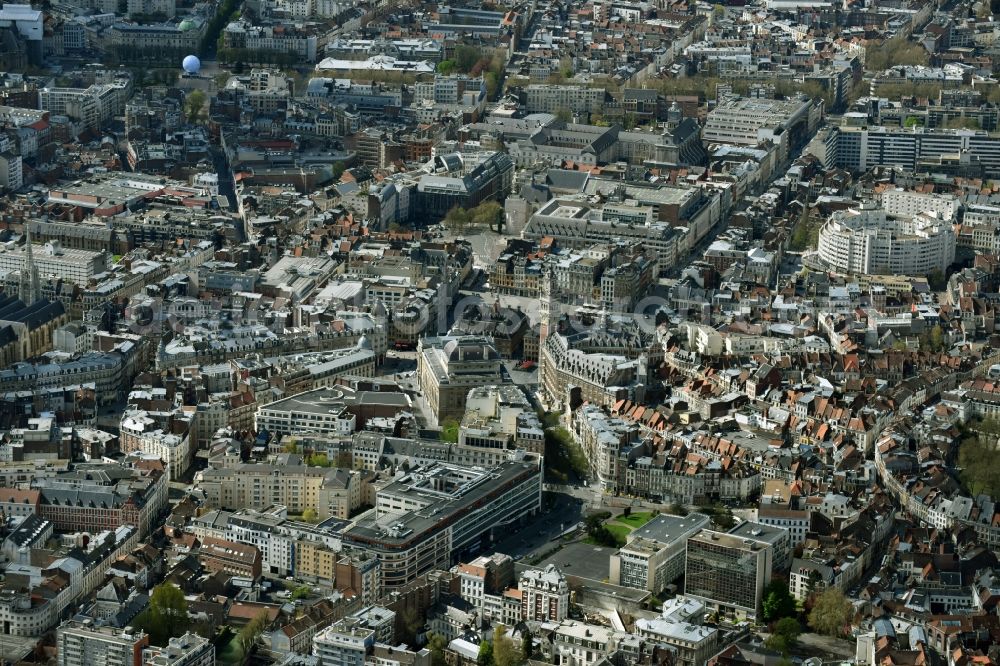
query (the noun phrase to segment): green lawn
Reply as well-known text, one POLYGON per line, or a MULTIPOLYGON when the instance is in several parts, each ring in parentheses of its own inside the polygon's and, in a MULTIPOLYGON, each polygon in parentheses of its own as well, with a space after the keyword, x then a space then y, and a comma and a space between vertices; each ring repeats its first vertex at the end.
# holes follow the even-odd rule
POLYGON ((624 544, 627 540, 628 535, 632 530, 630 527, 612 522, 606 524, 607 529, 616 537, 620 544, 624 544))
POLYGON ((654 515, 652 512, 635 512, 626 517, 627 516, 619 516, 616 520, 616 522, 624 524, 633 529, 635 529, 644 525, 648 522, 653 519, 654 515))

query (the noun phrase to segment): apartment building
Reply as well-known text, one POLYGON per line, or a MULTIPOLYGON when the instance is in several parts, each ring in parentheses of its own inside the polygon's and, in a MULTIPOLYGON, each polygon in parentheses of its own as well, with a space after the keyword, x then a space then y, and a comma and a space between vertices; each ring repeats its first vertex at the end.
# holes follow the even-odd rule
POLYGON ((229 575, 247 578, 255 580, 260 577, 262 569, 262 559, 260 551, 254 546, 235 542, 208 537, 203 539, 198 555, 198 559, 207 570, 212 573, 222 572, 229 575))
POLYGON ((513 559, 508 555, 495 553, 490 556, 480 556, 466 564, 461 564, 452 571, 458 574, 461 598, 472 604, 484 617, 501 618, 503 613, 498 611, 502 606, 501 596, 507 588, 513 585, 515 580, 513 559))
POLYGON ((545 570, 526 570, 521 573, 517 586, 521 597, 521 611, 523 620, 544 622, 549 621, 557 622, 566 619, 569 609, 569 587, 565 575, 551 563, 545 570))
POLYGON ((143 666, 215 666, 215 647, 211 640, 190 632, 178 637, 171 637, 166 647, 148 647, 143 652, 143 666))
POLYGON ((696 600, 679 596, 664 603, 659 617, 650 619, 641 618, 636 621, 635 632, 638 636, 671 646, 675 651, 676 665, 681 666, 700 666, 706 663, 718 649, 721 637, 718 629, 703 625, 701 621, 704 615, 705 606, 696 600))
POLYGON ((811 511, 792 509, 781 506, 763 504, 758 508, 756 521, 762 524, 787 530, 792 548, 805 542, 806 536, 810 528, 811 518, 811 511))
POLYGON ((526 113, 545 113, 556 114, 562 111, 568 111, 572 114, 579 115, 601 112, 604 108, 606 93, 604 87, 587 87, 571 85, 539 84, 533 84, 526 87, 524 91, 526 113))
POLYGON ((94 625, 92 621, 86 620, 82 622, 70 621, 58 627, 56 638, 57 656, 59 666, 89 666, 93 664, 117 664, 121 666, 143 666, 143 651, 149 644, 149 637, 143 631, 131 632, 115 627, 94 625))
POLYGON ((630 533, 628 543, 611 556, 609 582, 620 586, 646 590, 658 594, 684 574, 687 539, 709 525, 709 518, 703 514, 693 513, 683 517, 662 514, 630 533))
POLYGON ((935 271, 945 272, 955 258, 956 238, 950 219, 941 219, 932 213, 922 212, 912 217, 895 218, 887 216, 886 211, 869 204, 856 209, 835 211, 819 231, 818 258, 836 272, 848 273, 906 275, 925 275, 935 271))
POLYGON ((873 126, 838 126, 825 129, 817 135, 809 149, 827 166, 837 166, 856 171, 864 171, 876 165, 895 165, 911 171, 917 170, 923 165, 946 169, 952 171, 965 169, 982 170, 983 176, 995 178, 1000 176, 1000 137, 981 130, 932 129, 873 126))
POLYGON ((959 211, 960 205, 959 199, 953 195, 927 193, 910 191, 897 188, 882 192, 880 198, 881 205, 887 215, 897 217, 912 218, 922 213, 929 212, 934 213, 939 219, 947 221, 955 218, 959 211))
POLYGON ((105 123, 124 113, 125 104, 129 93, 128 86, 124 81, 107 84, 94 84, 86 88, 49 87, 39 90, 39 107, 53 115, 63 115, 80 122, 85 129, 97 130, 105 123))
POLYGON ((193 452, 190 439, 191 419, 185 416, 169 414, 163 419, 154 418, 150 413, 143 410, 129 410, 124 413, 120 423, 120 450, 125 453, 137 451, 158 458, 166 464, 170 480, 179 480, 188 470, 192 462, 193 452))
POLYGON ((393 644, 395 613, 382 607, 372 606, 363 609, 333 624, 316 635, 313 640, 313 655, 318 657, 322 666, 363 666, 366 662, 366 657, 374 652, 376 644, 393 644))
POLYGON ((769 544, 705 529, 687 539, 685 581, 685 595, 702 601, 707 605, 721 613, 740 617, 755 618, 760 611, 764 589, 771 579, 773 551, 769 544))
POLYGON ((223 469, 208 469, 198 473, 195 480, 197 485, 205 494, 206 504, 213 507, 234 509, 245 508, 260 510, 272 505, 282 505, 294 513, 301 513, 308 508, 316 509, 319 518, 346 518, 362 504, 364 478, 360 472, 300 465, 241 464, 235 468, 223 469))

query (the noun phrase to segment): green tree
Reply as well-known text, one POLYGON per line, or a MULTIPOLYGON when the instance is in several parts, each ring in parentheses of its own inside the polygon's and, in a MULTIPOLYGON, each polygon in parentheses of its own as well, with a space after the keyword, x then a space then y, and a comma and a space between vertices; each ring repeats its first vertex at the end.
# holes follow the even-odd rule
POLYGON ((944 127, 950 129, 981 129, 981 125, 978 119, 971 117, 955 117, 950 119, 945 123, 944 127))
POLYGON ((817 247, 819 225, 815 224, 810 217, 808 205, 803 207, 792 233, 789 244, 789 248, 794 251, 802 251, 817 247))
POLYGON ((997 435, 996 422, 991 419, 987 419, 980 425, 979 429, 986 437, 970 436, 962 439, 959 445, 958 463, 960 468, 960 480, 967 490, 974 496, 981 494, 987 494, 994 497, 1000 496, 1000 465, 996 465, 996 451, 995 446, 997 435))
POLYGON ((422 615, 414 607, 408 607, 403 610, 401 619, 403 624, 403 640, 410 644, 415 644, 419 630, 424 626, 424 620, 422 615))
POLYGON ((933 269, 927 276, 928 286, 935 291, 944 291, 947 287, 947 276, 939 269, 933 269))
POLYGON ((717 503, 711 508, 710 513, 713 522, 719 527, 723 529, 730 529, 736 525, 736 520, 729 508, 717 503))
POLYGON ((330 467, 331 465, 327 453, 314 453, 308 457, 307 463, 309 466, 320 467, 330 467))
POLYGON ((605 127, 609 126, 609 123, 601 113, 595 112, 590 113, 590 123, 596 126, 605 127))
POLYGON ((458 206, 454 206, 447 214, 444 221, 445 226, 450 230, 461 233, 470 225, 471 219, 468 211, 458 206))
POLYGON ((185 111, 189 122, 192 123, 196 122, 204 107, 206 100, 206 96, 204 92, 200 90, 194 90, 187 95, 185 102, 185 111))
POLYGON ((667 512, 669 514, 682 517, 688 515, 688 510, 683 504, 679 503, 673 503, 668 507, 667 512))
POLYGON ((294 588, 291 595, 291 599, 295 600, 308 598, 311 592, 310 587, 303 585, 299 585, 294 588))
POLYGON ((298 451, 298 447, 297 443, 294 439, 290 439, 282 448, 283 452, 288 453, 295 453, 298 451))
POLYGON ((479 61, 481 57, 479 49, 469 45, 462 44, 456 47, 453 59, 456 69, 461 73, 470 73, 479 61))
POLYGON ((487 89, 487 93, 488 99, 495 99, 496 95, 499 90, 500 80, 500 74, 492 71, 485 72, 484 79, 487 89))
POLYGON ((795 648, 798 636, 801 634, 801 627, 796 619, 792 617, 785 617, 777 622, 771 635, 766 642, 767 647, 780 652, 787 657, 795 648))
POLYGON ((763 619, 767 622, 774 622, 783 618, 793 617, 796 613, 796 602, 789 592, 787 584, 783 580, 777 579, 770 582, 765 589, 762 608, 763 612, 763 619))
POLYGON ((524 660, 521 648, 517 646, 508 634, 507 628, 502 624, 497 626, 494 632, 493 649, 494 666, 520 666, 524 660))
POLYGON ((448 419, 441 424, 442 428, 440 437, 442 441, 456 443, 459 441, 459 429, 460 425, 455 419, 448 419))
POLYGON ((502 228, 504 213, 503 207, 496 201, 486 201, 477 206, 469 211, 469 216, 472 224, 476 226, 485 227, 492 229, 495 227, 498 232, 501 232, 502 228))
POLYGON ((448 641, 443 635, 436 633, 429 633, 427 647, 431 654, 431 666, 446 666, 446 659, 445 652, 448 645, 448 641))
POLYGON ((573 114, 571 110, 567 108, 563 107, 558 109, 555 114, 556 119, 562 122, 570 123, 573 119, 573 114))
POLYGON ((611 515, 608 511, 602 511, 588 515, 584 521, 584 525, 589 538, 595 543, 602 546, 611 547, 619 547, 624 545, 613 532, 606 527, 605 522, 611 515))
POLYGON ((906 128, 923 127, 923 120, 916 116, 908 116, 904 121, 904 127, 906 128))
POLYGON ((437 72, 445 76, 449 76, 455 71, 456 67, 456 63, 452 60, 444 60, 439 63, 437 67, 437 72))
POLYGON ((332 167, 332 173, 334 182, 339 182, 343 174, 346 170, 346 166, 343 161, 339 161, 334 163, 332 167))
POLYGON ((526 626, 522 631, 522 656, 525 661, 530 660, 532 657, 534 648, 533 645, 533 636, 526 626))
POLYGON ((808 618, 809 626, 817 633, 836 637, 842 634, 853 613, 853 608, 850 602, 839 589, 832 587, 826 590, 817 598, 808 618))
POLYGON ((588 459, 574 439, 570 432, 560 426, 546 428, 544 435, 544 443, 546 471, 562 482, 568 481, 571 473, 579 477, 585 477, 590 469, 588 459))
POLYGON ((812 595, 817 589, 822 581, 822 576, 813 568, 808 575, 806 583, 806 589, 807 595, 812 595))
POLYGON ((190 623, 187 611, 187 602, 181 589, 171 583, 164 583, 153 588, 149 606, 136 620, 136 625, 150 635, 150 641, 157 645, 164 645, 173 637, 179 636, 189 627, 190 623))
POLYGON ((885 41, 880 45, 874 45, 866 51, 866 67, 871 70, 880 71, 896 65, 929 65, 929 55, 923 46, 904 37, 900 36, 885 41))
POLYGON ((477 658, 477 666, 494 666, 493 647, 491 642, 487 641, 483 641, 480 645, 479 652, 477 658))
POLYGON ((303 512, 302 517, 303 521, 311 523, 316 523, 319 519, 318 513, 316 509, 312 507, 307 507, 303 512))
POLYGON ((243 627, 238 635, 238 641, 244 655, 249 655, 253 649, 257 641, 269 624, 269 619, 267 611, 262 611, 243 627))
POLYGON ((930 329, 930 341, 931 347, 935 350, 942 350, 944 347, 944 333, 942 328, 940 325, 936 325, 930 329))

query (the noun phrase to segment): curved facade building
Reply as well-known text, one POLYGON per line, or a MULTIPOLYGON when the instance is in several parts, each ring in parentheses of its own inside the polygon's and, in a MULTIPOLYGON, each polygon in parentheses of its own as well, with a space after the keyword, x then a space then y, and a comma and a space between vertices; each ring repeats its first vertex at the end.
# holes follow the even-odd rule
POLYGON ((951 223, 930 213, 922 213, 912 217, 898 218, 887 217, 883 209, 868 207, 834 212, 820 230, 818 242, 818 257, 834 271, 851 274, 882 274, 925 275, 935 270, 945 271, 954 260, 956 241, 951 223))

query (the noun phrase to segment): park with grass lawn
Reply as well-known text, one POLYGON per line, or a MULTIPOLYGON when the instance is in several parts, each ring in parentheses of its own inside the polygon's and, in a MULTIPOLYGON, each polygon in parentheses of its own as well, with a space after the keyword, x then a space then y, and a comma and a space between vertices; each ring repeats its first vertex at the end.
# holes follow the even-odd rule
POLYGON ((636 529, 644 525, 657 515, 653 512, 643 512, 629 513, 614 517, 608 511, 594 513, 586 518, 585 523, 587 533, 586 542, 611 547, 620 547, 625 545, 629 534, 636 529))

